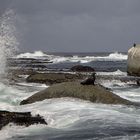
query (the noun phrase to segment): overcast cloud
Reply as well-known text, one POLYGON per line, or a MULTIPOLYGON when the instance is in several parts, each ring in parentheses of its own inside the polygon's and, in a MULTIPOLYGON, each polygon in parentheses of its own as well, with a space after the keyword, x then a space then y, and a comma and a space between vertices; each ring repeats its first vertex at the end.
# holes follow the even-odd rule
POLYGON ((2 14, 5 10, 10 8, 14 10, 17 15, 17 30, 21 35, 20 42, 20 46, 21 50, 25 51, 29 51, 40 50, 52 52, 94 52, 101 51, 99 52, 112 51, 127 51, 131 47, 133 43, 140 43, 140 0, 0 0, 0 14, 2 14))

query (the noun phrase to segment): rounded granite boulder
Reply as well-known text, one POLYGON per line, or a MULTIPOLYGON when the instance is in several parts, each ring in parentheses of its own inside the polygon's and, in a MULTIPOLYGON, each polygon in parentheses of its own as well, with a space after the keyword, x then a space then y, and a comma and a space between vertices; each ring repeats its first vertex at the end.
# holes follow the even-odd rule
POLYGON ((35 103, 33 102, 41 101, 46 99, 55 98, 67 97, 78 98, 85 100, 87 100, 96 103, 113 104, 119 104, 132 105, 133 103, 127 100, 122 98, 108 90, 102 86, 98 85, 83 85, 78 82, 64 82, 66 83, 61 83, 53 85, 46 89, 35 94, 28 98, 24 100, 20 103, 21 105, 26 104, 35 103))
POLYGON ((140 76, 140 45, 134 45, 133 47, 128 50, 128 56, 127 65, 127 69, 128 75, 139 76, 140 76))

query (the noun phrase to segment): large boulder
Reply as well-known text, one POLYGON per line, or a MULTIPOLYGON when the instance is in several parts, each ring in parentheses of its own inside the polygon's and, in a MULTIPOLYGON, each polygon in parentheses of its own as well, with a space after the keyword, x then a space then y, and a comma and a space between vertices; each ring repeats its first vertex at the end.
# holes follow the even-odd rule
POLYGON ((47 123, 45 121, 40 115, 32 116, 30 112, 14 112, 4 111, 0 111, 0 129, 10 123, 15 123, 17 125, 23 125, 28 126, 34 124, 38 124, 38 123, 47 125, 47 123))
POLYGON ((137 46, 134 46, 128 50, 128 54, 127 67, 127 71, 129 75, 138 76, 140 76, 140 45, 135 45, 137 46))
POLYGON ((83 79, 85 76, 81 74, 77 74, 63 73, 35 73, 37 74, 32 74, 28 77, 27 77, 26 81, 29 82, 44 83, 48 85, 54 84, 58 83, 65 82, 73 81, 83 79))
POLYGON ((95 71, 94 68, 87 66, 79 65, 75 65, 77 66, 73 66, 71 69, 71 71, 78 72, 94 72, 95 71))
POLYGON ((26 104, 35 103, 33 102, 41 101, 46 99, 55 98, 68 97, 79 98, 81 99, 90 101, 96 103, 113 104, 119 104, 132 105, 133 103, 114 94, 113 93, 102 86, 98 85, 82 85, 78 82, 64 82, 66 83, 62 83, 53 85, 46 89, 35 94, 28 98, 24 100, 20 103, 21 105, 26 104))

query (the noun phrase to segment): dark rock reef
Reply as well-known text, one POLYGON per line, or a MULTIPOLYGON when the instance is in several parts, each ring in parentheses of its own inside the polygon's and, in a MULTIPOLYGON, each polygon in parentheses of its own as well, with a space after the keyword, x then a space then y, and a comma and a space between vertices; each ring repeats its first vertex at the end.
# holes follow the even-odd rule
POLYGON ((28 77, 27 77, 26 81, 29 82, 42 83, 46 83, 44 84, 50 85, 63 82, 67 82, 79 80, 83 79, 85 76, 81 74, 77 74, 63 73, 35 73, 37 74, 32 74, 28 77))
POLYGON ((79 65, 75 65, 77 66, 73 66, 71 69, 71 71, 78 72, 94 72, 95 71, 94 68, 87 66, 79 65))
POLYGON ((14 112, 4 111, 0 111, 0 129, 1 129, 5 126, 10 123, 15 123, 17 125, 23 125, 28 126, 34 124, 43 124, 47 125, 47 123, 45 121, 40 115, 32 116, 30 112, 14 112))
POLYGON ((129 105, 133 105, 133 103, 114 94, 113 93, 102 86, 98 85, 83 85, 78 82, 66 82, 64 83, 56 84, 51 86, 48 88, 33 95, 25 100, 24 100, 20 103, 21 105, 26 104, 35 103, 33 102, 41 101, 46 99, 55 98, 68 97, 79 98, 81 99, 90 101, 96 103, 113 104, 120 104, 129 105))

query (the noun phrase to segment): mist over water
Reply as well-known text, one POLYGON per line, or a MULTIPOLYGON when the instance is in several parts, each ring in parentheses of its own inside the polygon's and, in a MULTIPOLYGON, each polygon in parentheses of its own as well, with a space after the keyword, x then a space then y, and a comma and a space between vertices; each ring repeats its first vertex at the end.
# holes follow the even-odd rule
POLYGON ((7 59, 11 57, 16 51, 18 47, 19 42, 17 41, 16 34, 15 21, 16 17, 14 11, 12 10, 7 10, 0 18, 0 75, 5 74, 6 74, 7 66, 6 68, 7 60, 7 59))

